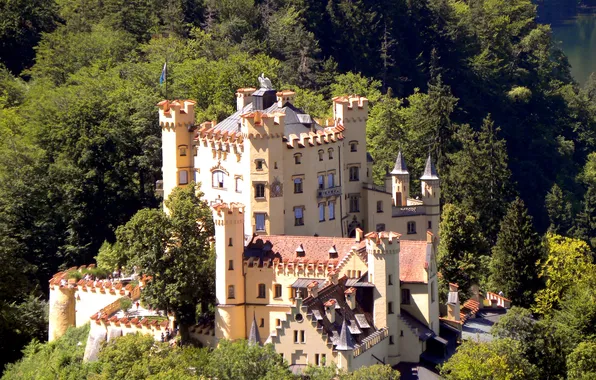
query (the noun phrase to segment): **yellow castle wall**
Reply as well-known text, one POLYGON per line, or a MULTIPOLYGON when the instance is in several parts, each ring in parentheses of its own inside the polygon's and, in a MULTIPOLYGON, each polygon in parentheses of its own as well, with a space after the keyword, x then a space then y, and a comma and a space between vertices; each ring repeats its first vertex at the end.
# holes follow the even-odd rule
POLYGON ((48 331, 49 335, 48 340, 52 341, 63 335, 69 327, 74 326, 76 322, 75 317, 75 289, 67 286, 55 286, 50 290, 49 315, 49 327, 48 331))

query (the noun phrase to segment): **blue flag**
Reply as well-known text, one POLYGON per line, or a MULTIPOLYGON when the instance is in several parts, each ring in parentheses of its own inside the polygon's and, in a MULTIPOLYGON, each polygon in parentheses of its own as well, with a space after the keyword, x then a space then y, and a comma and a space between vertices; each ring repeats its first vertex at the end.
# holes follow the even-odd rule
POLYGON ((165 62, 163 67, 159 81, 159 83, 160 85, 164 83, 166 81, 167 71, 167 62, 165 62))

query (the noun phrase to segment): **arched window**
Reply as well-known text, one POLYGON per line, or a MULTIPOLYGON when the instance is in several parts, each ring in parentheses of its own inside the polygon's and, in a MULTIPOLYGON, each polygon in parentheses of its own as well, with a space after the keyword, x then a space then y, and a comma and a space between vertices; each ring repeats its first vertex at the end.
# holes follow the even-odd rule
POLYGON ((233 285, 229 285, 228 288, 228 299, 234 299, 235 297, 235 290, 233 285))
POLYGON ((295 164, 301 164, 301 162, 302 154, 300 153, 296 153, 295 155, 294 153, 295 164))
POLYGON ((224 188, 224 177, 225 173, 221 170, 217 170, 212 173, 212 186, 215 188, 220 188, 220 189, 224 188))
POLYGON ((319 161, 323 161, 324 152, 323 150, 319 150, 318 153, 319 161))
POLYGON ((329 159, 333 159, 333 155, 334 151, 333 148, 329 148, 328 151, 328 157, 329 159))
POLYGON ((350 147, 350 151, 353 152, 357 152, 358 141, 350 141, 349 143, 350 147))
POLYGON ((182 145, 178 147, 179 151, 179 155, 181 156, 185 156, 187 155, 187 151, 188 147, 187 145, 182 145))

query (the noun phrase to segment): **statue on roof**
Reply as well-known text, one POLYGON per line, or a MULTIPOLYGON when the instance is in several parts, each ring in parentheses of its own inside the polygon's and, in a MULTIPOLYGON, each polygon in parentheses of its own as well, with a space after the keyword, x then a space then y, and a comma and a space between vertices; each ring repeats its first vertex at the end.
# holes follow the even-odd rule
POLYGON ((273 87, 271 82, 269 78, 265 77, 264 73, 262 73, 258 78, 260 86, 260 88, 271 90, 273 87))

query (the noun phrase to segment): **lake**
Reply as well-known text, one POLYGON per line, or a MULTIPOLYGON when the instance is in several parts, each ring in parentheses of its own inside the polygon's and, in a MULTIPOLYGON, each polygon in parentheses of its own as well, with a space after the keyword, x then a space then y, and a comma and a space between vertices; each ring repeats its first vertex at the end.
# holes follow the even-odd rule
POLYGON ((548 14, 542 13, 542 18, 539 5, 539 21, 551 24, 554 38, 567 56, 572 67, 571 72, 575 80, 581 84, 584 84, 591 73, 596 71, 596 8, 567 7, 563 12, 556 11, 548 14))

